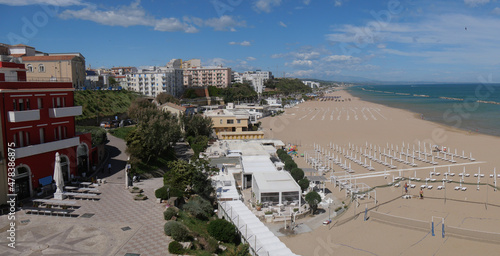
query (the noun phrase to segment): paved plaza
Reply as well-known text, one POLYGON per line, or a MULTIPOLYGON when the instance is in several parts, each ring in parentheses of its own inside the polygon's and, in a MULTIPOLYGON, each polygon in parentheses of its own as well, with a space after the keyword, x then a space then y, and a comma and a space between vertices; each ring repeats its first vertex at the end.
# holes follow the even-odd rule
MULTIPOLYGON (((164 222, 163 217, 164 205, 157 203, 154 194, 154 190, 162 186, 163 178, 157 178, 142 181, 133 185, 143 189, 145 194, 149 199, 142 201, 133 201, 133 195, 125 187, 125 180, 124 169, 126 162, 125 145, 123 141, 108 134, 109 142, 107 146, 111 157, 110 162, 113 168, 112 173, 108 175, 107 170, 99 177, 104 177, 108 182, 98 187, 101 194, 99 201, 85 200, 76 200, 76 205, 81 206, 73 212, 79 217, 62 217, 25 214, 23 210, 16 213, 16 249, 12 249, 7 246, 6 234, 0 238, 0 255, 107 255, 152 255, 168 255, 168 244, 170 239, 164 235, 163 228, 164 222)), ((0 219, 0 233, 5 234, 10 222, 4 214, 0 219)))

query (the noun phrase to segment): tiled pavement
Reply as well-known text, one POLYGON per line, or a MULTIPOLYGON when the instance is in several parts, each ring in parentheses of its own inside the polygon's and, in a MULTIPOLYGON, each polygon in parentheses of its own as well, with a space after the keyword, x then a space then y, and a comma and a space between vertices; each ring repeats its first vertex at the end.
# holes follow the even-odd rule
MULTIPOLYGON (((6 234, 0 238, 0 255, 113 255, 122 256, 128 253, 144 256, 168 255, 168 248, 169 238, 163 234, 163 213, 165 205, 156 203, 153 191, 163 185, 161 178, 145 180, 133 185, 144 189, 144 194, 150 199, 143 201, 135 201, 132 194, 125 188, 124 171, 119 169, 123 167, 127 157, 124 153, 116 152, 111 161, 113 168, 113 173, 106 178, 107 183, 99 187, 101 194, 99 201, 76 200, 78 206, 82 206, 74 212, 80 216, 76 218, 69 218, 50 216, 27 215, 22 212, 17 212, 16 216, 18 229, 16 234, 17 242, 16 250, 7 247, 6 234), (94 214, 89 218, 82 217, 85 213, 94 214)), ((110 140, 109 145, 124 152, 124 142, 108 135, 110 140)), ((6 216, 0 216, 0 232, 4 235, 9 223, 6 216)))

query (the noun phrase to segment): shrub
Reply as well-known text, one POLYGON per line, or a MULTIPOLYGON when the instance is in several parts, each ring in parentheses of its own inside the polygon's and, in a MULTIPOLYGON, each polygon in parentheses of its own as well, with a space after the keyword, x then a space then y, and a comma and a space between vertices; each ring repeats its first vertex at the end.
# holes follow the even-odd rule
POLYGON ((178 211, 179 210, 175 207, 172 206, 170 207, 163 213, 165 221, 166 220, 171 220, 172 218, 173 217, 177 215, 178 211))
POLYGON ((188 230, 186 226, 182 224, 178 226, 174 226, 171 230, 171 237, 176 241, 187 241, 189 237, 188 230))
POLYGON ((184 254, 184 249, 182 245, 178 242, 177 241, 173 241, 169 243, 168 249, 169 253, 174 254, 184 254))
POLYGON ((193 216, 201 220, 206 220, 211 216, 212 216, 213 211, 213 207, 210 202, 198 196, 191 198, 183 207, 184 210, 193 216))
POLYGON ((235 227, 233 224, 223 219, 216 219, 218 220, 211 221, 208 226, 207 230, 211 236, 220 241, 228 243, 234 242, 237 236, 236 232, 235 227))
POLYGON ((295 168, 291 170, 291 175, 297 183, 300 179, 301 181, 304 177, 304 173, 302 169, 298 168, 295 168))
POLYGON ((284 165, 285 170, 290 171, 295 168, 297 168, 297 164, 291 159, 285 161, 285 167, 284 165))
POLYGON ((171 236, 174 240, 178 241, 182 241, 187 239, 188 235, 188 230, 185 225, 179 222, 175 221, 167 221, 164 225, 164 231, 166 235, 171 236))
POLYGON ((302 191, 304 191, 308 189, 309 187, 309 185, 310 181, 306 178, 304 178, 298 181, 298 185, 301 187, 302 191))
POLYGON ((155 195, 156 197, 161 199, 163 200, 167 200, 169 195, 168 190, 167 192, 167 188, 168 187, 164 186, 156 190, 155 191, 155 195))

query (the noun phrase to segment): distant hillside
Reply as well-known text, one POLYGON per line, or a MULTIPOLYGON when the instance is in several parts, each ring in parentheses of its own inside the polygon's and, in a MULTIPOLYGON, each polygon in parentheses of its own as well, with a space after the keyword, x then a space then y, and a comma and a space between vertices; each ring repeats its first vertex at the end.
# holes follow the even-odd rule
POLYGON ((137 93, 125 90, 114 91, 102 90, 92 91, 94 90, 85 90, 83 91, 75 91, 75 95, 74 97, 75 101, 74 105, 78 106, 82 106, 82 115, 76 117, 76 121, 96 118, 98 114, 99 117, 112 116, 127 112, 130 105, 135 98, 140 97, 137 93))

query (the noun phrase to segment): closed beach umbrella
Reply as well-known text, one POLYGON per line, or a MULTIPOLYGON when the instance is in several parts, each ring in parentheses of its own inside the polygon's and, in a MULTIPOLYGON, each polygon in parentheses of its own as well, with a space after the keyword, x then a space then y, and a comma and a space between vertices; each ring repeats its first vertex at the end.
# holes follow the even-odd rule
POLYGON ((57 186, 56 193, 61 193, 63 192, 64 182, 61 168, 60 159, 59 153, 57 151, 56 156, 56 157, 54 169, 54 180, 57 186))

